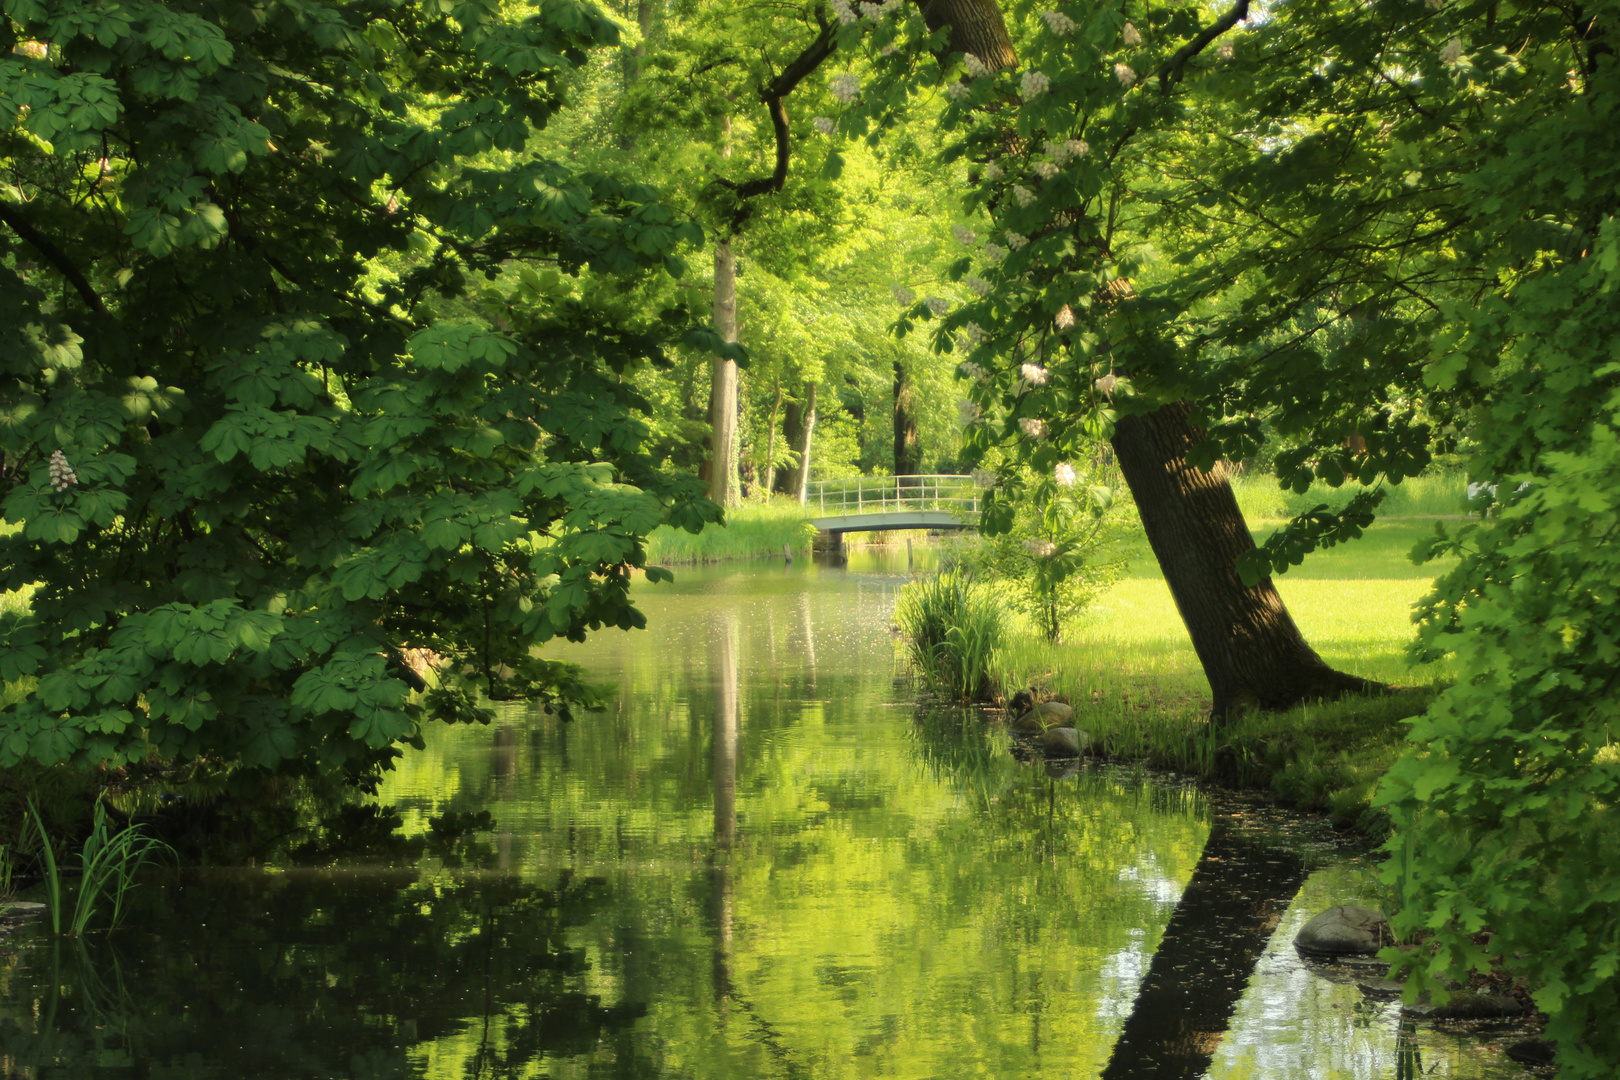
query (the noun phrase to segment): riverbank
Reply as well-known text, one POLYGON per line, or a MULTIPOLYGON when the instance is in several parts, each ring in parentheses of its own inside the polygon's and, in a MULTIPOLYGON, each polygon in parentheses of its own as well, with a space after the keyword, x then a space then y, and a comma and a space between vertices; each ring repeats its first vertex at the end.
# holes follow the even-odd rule
MULTIPOLYGON (((1306 638, 1331 666, 1400 689, 1390 694, 1311 704, 1283 712, 1244 714, 1220 730, 1210 727, 1208 685, 1164 581, 1144 542, 1131 550, 1127 575, 1098 599, 1059 645, 1050 645, 1020 626, 996 655, 996 681, 1001 688, 1031 687, 1074 706, 1076 727, 1089 733, 1097 750, 1106 756, 1240 786, 1268 790, 1292 805, 1324 812, 1376 834, 1383 826, 1368 807, 1377 782, 1404 748, 1406 720, 1421 713, 1451 675, 1446 662, 1412 666, 1405 653, 1413 635, 1411 611, 1447 563, 1412 564, 1407 553, 1434 529, 1432 519, 1377 522, 1363 539, 1316 555, 1276 580, 1278 588, 1306 638)), ((1255 532, 1261 540, 1273 525, 1261 520, 1255 532)))
POLYGON ((724 525, 711 525, 696 534, 662 525, 647 538, 647 563, 656 566, 687 565, 783 556, 784 547, 796 558, 810 554, 817 530, 806 520, 803 508, 796 500, 774 497, 771 501, 748 501, 728 511, 724 525))

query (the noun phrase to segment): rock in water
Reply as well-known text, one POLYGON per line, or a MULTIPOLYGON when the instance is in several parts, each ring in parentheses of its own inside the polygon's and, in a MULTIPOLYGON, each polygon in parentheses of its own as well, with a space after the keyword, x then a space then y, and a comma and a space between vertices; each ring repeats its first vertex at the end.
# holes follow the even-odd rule
POLYGON ((1302 928, 1295 940, 1295 947, 1302 953, 1321 956, 1353 955, 1374 953, 1394 941, 1386 919, 1380 912, 1354 905, 1339 905, 1315 917, 1302 928))
POLYGON ((1506 1057, 1522 1065, 1546 1067, 1555 1064, 1556 1048, 1552 1042, 1541 1039, 1527 1039, 1513 1044, 1505 1050, 1506 1057))
POLYGON ((1083 744, 1080 733, 1071 727, 1054 727, 1045 731, 1042 741, 1045 754, 1049 757, 1077 757, 1081 753, 1083 744))
POLYGON ((1512 996, 1480 994, 1464 991, 1460 991, 1453 994, 1445 1005, 1434 1005, 1423 1001, 1405 1008, 1408 1013, 1419 1018, 1438 1020, 1473 1020, 1494 1019, 1521 1015, 1525 1011, 1522 1002, 1512 996))
POLYGON ((1016 734, 1031 735, 1040 735, 1045 731, 1045 726, 1035 712, 1027 712, 1009 725, 1009 730, 1016 734))
POLYGON ((1067 726, 1071 724, 1074 714, 1072 707, 1064 702, 1054 701, 1048 701, 1041 704, 1036 712, 1046 725, 1053 726, 1067 726))

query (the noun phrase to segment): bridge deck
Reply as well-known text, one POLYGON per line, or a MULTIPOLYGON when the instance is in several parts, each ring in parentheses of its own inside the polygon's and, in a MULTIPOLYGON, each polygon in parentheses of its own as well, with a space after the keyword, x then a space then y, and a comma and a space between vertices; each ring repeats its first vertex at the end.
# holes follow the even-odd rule
POLYGON ((856 477, 847 479, 817 481, 808 485, 804 504, 809 519, 819 530, 835 534, 860 531, 972 528, 978 518, 981 489, 973 477, 957 475, 905 475, 894 477, 856 477))

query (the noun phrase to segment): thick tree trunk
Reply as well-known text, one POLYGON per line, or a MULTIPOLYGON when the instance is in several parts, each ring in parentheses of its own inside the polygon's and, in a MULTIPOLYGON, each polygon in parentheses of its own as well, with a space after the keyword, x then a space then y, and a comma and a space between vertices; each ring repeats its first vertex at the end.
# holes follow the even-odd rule
MULTIPOLYGON (((740 501, 740 480, 738 472, 737 445, 738 370, 735 362, 717 357, 713 360, 710 406, 711 439, 710 444, 709 497, 726 508, 734 506, 740 501)), ((716 329, 724 341, 729 343, 737 341, 735 257, 728 241, 716 245, 713 314, 716 329)))
POLYGON ((1186 403, 1175 403, 1143 416, 1126 416, 1118 422, 1111 444, 1135 500, 1146 532, 1211 686, 1214 716, 1225 717, 1233 708, 1254 707, 1279 710, 1304 701, 1378 689, 1374 683, 1331 669, 1303 639, 1269 577, 1245 587, 1236 569, 1236 558, 1255 546, 1221 464, 1210 473, 1190 464, 1186 455, 1202 436, 1189 420, 1186 403))
POLYGON ((949 50, 967 52, 975 55, 992 71, 1015 67, 1017 60, 997 0, 917 0, 926 24, 932 32, 950 25, 949 50))
POLYGON ((799 461, 795 472, 794 493, 801 503, 805 503, 812 464, 813 435, 816 421, 817 382, 807 382, 803 418, 802 441, 800 446, 799 461))
POLYGON ((893 448, 894 458, 894 472, 896 476, 917 474, 920 470, 920 447, 911 385, 900 362, 895 360, 893 367, 894 375, 893 448))

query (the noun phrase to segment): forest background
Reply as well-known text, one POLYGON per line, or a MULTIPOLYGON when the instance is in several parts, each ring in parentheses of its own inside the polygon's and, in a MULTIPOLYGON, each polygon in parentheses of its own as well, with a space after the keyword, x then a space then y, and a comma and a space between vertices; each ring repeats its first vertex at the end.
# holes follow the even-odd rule
POLYGON ((1615 853, 1616 520, 1620 137, 1612 4, 1304 0, 1267 9, 1182 3, 1043 7, 963 0, 757 7, 422 4, 7 3, 0 35, 0 440, 5 518, 1 760, 13 768, 227 761, 243 780, 281 772, 373 783, 427 719, 480 720, 490 700, 529 698, 563 710, 595 700, 575 669, 533 657, 536 643, 639 622, 628 588, 658 524, 700 529, 742 494, 844 472, 986 469, 995 478, 985 528, 1004 532, 1040 493, 1077 487, 1097 509, 1115 500, 1097 461, 1116 461, 1209 676, 1214 718, 1376 688, 1328 668, 1294 627, 1268 576, 1367 528, 1385 489, 1453 453, 1497 493, 1490 513, 1427 547, 1459 557, 1422 610, 1419 651, 1454 654, 1459 678, 1412 728, 1413 749, 1384 780, 1399 931, 1428 947, 1390 952, 1416 994, 1488 961, 1478 933, 1533 983, 1570 1076, 1608 1076, 1620 1060, 1620 900, 1615 853), (1286 487, 1354 481, 1355 497, 1303 513, 1256 550, 1226 480, 1226 462, 1271 468, 1286 487))

